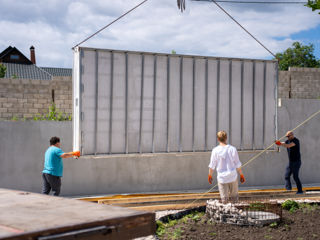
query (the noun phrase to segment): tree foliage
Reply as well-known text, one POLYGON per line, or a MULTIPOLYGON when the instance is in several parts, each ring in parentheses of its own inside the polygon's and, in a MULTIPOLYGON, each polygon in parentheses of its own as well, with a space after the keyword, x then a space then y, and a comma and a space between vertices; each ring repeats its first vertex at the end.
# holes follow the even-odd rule
MULTIPOLYGON (((306 6, 312 9, 312 11, 319 10, 320 8, 320 0, 308 0, 308 3, 304 6, 306 6)), ((319 13, 320 15, 320 12, 319 13)))
POLYGON ((4 65, 0 63, 0 78, 3 78, 5 76, 6 70, 6 66, 4 66, 4 65))
POLYGON ((294 42, 291 48, 286 49, 283 53, 278 53, 277 52, 276 57, 279 61, 279 69, 283 71, 287 71, 289 67, 306 67, 315 68, 320 67, 320 60, 317 60, 313 52, 314 52, 314 48, 313 44, 305 45, 303 45, 299 42, 294 42))

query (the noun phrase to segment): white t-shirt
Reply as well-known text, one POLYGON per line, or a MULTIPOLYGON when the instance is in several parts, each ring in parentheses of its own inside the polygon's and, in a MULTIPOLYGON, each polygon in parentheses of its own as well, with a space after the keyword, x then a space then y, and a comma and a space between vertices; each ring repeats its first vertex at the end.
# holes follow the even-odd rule
POLYGON ((217 147, 213 148, 211 156, 210 163, 208 167, 214 170, 215 168, 217 171, 217 181, 220 183, 228 183, 233 182, 237 180, 237 173, 236 169, 240 167, 241 167, 241 163, 239 159, 238 153, 235 147, 228 145, 224 146, 218 145, 217 147))

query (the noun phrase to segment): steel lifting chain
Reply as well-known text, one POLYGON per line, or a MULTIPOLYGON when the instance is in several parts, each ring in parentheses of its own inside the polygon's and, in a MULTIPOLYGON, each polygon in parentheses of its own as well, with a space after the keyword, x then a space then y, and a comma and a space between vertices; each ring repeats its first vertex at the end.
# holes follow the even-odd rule
POLYGON ((185 0, 177 0, 177 5, 178 7, 181 11, 182 13, 185 9, 185 0))

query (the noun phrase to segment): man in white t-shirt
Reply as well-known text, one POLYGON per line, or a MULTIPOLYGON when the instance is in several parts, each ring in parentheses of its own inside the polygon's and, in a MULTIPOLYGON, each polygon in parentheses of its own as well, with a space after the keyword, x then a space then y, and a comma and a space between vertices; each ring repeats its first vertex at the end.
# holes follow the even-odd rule
POLYGON ((219 131, 217 134, 217 138, 220 144, 212 150, 211 159, 210 159, 208 179, 209 183, 212 184, 212 175, 215 168, 217 171, 217 178, 220 196, 223 203, 230 201, 232 202, 238 201, 238 176, 237 171, 240 175, 240 182, 242 183, 246 182, 241 169, 241 163, 239 159, 238 153, 235 147, 227 144, 227 133, 224 131, 219 131))

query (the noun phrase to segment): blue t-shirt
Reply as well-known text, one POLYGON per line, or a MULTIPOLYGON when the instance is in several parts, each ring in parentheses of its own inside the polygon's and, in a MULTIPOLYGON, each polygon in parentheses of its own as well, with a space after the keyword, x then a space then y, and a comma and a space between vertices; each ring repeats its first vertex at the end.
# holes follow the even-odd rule
POLYGON ((61 157, 60 156, 65 153, 59 148, 54 146, 50 146, 47 150, 45 154, 44 168, 43 173, 51 174, 52 175, 62 177, 63 171, 63 161, 61 157))

